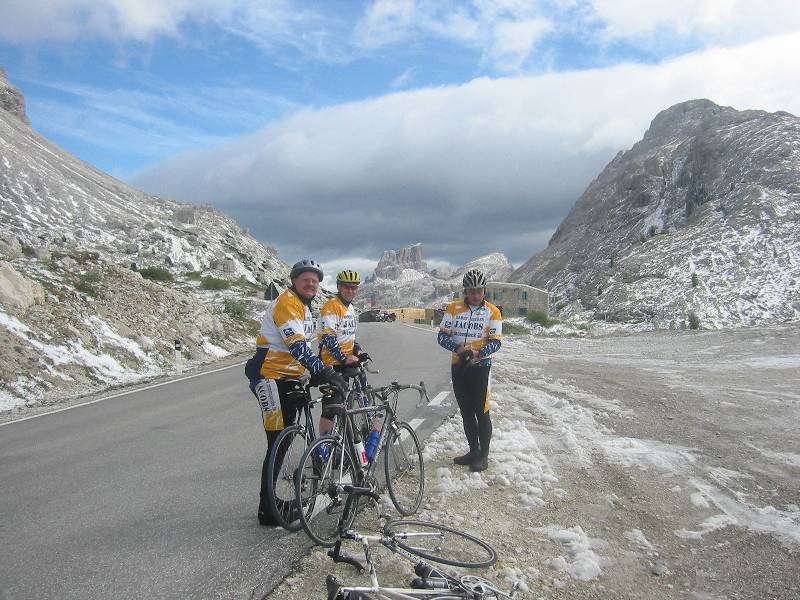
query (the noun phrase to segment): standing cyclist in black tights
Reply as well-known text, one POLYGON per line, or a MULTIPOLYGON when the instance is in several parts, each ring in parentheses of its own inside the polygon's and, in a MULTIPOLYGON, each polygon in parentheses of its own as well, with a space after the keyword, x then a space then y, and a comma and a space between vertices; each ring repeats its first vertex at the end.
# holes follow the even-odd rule
POLYGON ((454 464, 469 465, 472 471, 482 471, 488 469, 488 457, 492 431, 492 425, 489 412, 491 355, 501 347, 502 318, 498 308, 485 300, 486 277, 480 270, 473 269, 466 272, 463 278, 464 299, 451 302, 445 311, 438 336, 438 344, 453 353, 451 369, 453 389, 463 420, 463 425, 469 448, 469 453, 454 458, 454 464))

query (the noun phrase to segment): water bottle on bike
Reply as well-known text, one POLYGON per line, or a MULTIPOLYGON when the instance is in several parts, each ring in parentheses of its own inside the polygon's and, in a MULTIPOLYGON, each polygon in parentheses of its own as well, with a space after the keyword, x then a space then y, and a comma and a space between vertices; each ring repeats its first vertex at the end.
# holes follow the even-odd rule
POLYGON ((368 460, 371 461, 375 458, 377 451, 382 429, 383 419, 382 415, 377 415, 374 420, 371 430, 368 435, 366 446, 366 452, 368 460))
POLYGON ((353 446, 355 450, 356 455, 358 459, 360 467, 365 467, 368 463, 368 459, 364 444, 357 430, 353 432, 353 446))

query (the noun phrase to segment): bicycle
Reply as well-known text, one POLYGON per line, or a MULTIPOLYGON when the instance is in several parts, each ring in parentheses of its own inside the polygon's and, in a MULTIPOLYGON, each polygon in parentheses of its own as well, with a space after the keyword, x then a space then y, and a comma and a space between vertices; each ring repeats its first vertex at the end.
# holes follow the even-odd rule
MULTIPOLYGON (((510 600, 515 597, 520 584, 516 581, 509 592, 504 592, 486 579, 472 575, 456 576, 447 573, 440 568, 431 566, 426 560, 442 564, 467 568, 482 568, 495 564, 497 557, 495 550, 486 542, 470 534, 436 523, 403 519, 386 522, 381 535, 364 535, 346 527, 344 520, 340 521, 339 542, 328 554, 336 562, 344 562, 352 565, 362 572, 369 571, 371 586, 346 586, 336 577, 330 574, 326 578, 327 600, 365 600, 379 598, 410 600, 424 599, 431 600, 486 599, 510 600), (412 580, 410 588, 383 587, 379 582, 376 569, 370 553, 370 543, 377 543, 416 564, 414 570, 418 577, 412 580), (367 569, 357 560, 340 552, 341 540, 352 540, 362 543, 367 569)), ((361 495, 376 499, 380 497, 367 487, 345 486, 348 495, 345 512, 351 511, 361 495)))
MULTIPOLYGON (((276 440, 268 461, 267 474, 267 504, 277 524, 290 531, 297 531, 301 528, 295 501, 295 482, 302 457, 307 447, 318 438, 311 410, 322 398, 312 400, 310 393, 311 384, 307 383, 304 387, 306 401, 295 423, 285 428, 276 440)), ((365 372, 378 373, 378 370, 369 370, 368 363, 371 359, 366 355, 361 355, 362 361, 354 365, 335 367, 351 383, 347 396, 347 408, 362 407, 368 404, 369 400, 365 392, 369 387, 365 372)), ((323 397, 331 393, 330 388, 322 385, 323 397)), ((338 426, 339 418, 334 416, 334 429, 338 426)), ((363 424, 359 427, 369 429, 369 423, 363 424)))
MULTIPOLYGON (((311 384, 307 383, 304 387, 306 401, 294 424, 285 428, 276 439, 268 460, 267 475, 267 504, 277 524, 290 531, 298 531, 301 527, 298 519, 295 498, 295 482, 302 457, 307 447, 318 438, 311 409, 323 398, 312 399, 310 393, 311 384)), ((334 416, 334 430, 338 427, 339 418, 334 416)))
MULTIPOLYGON (((307 448, 300 464, 295 484, 295 499, 299 508, 299 519, 302 527, 315 543, 328 547, 334 545, 338 537, 339 523, 345 503, 344 485, 353 484, 377 489, 378 483, 375 474, 379 457, 384 449, 384 471, 387 490, 394 506, 403 515, 413 514, 420 506, 424 492, 424 465, 421 446, 412 427, 396 418, 396 407, 399 391, 416 388, 420 395, 420 404, 425 393, 424 386, 404 385, 393 382, 388 386, 364 390, 370 399, 370 405, 357 408, 344 408, 344 423, 333 435, 319 438, 307 448), (383 415, 380 435, 374 455, 368 458, 353 418, 362 414, 371 415, 377 420, 383 415), (411 491, 404 494, 402 486, 408 487, 411 491)), ((350 524, 357 511, 358 506, 344 515, 350 524)))

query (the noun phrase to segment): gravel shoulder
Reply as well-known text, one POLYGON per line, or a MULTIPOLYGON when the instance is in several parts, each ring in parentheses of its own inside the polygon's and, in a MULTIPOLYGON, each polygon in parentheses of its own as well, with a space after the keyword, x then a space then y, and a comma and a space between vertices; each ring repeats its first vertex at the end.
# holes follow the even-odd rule
MULTIPOLYGON (((508 336, 494 367, 494 439, 489 471, 475 475, 451 464, 451 457, 461 450, 460 418, 453 416, 426 441, 426 501, 420 517, 450 524, 480 536, 495 547, 501 559, 483 574, 507 588, 512 580, 523 581, 523 598, 757 598, 794 599, 800 597, 800 572, 797 567, 800 548, 800 351, 800 327, 796 326, 707 332, 656 332, 581 338, 508 336)), ((368 583, 349 566, 334 564, 321 549, 313 549, 269 597, 293 600, 324 598, 324 575, 334 572, 347 582, 368 583)), ((395 585, 409 582, 412 565, 383 549, 376 550, 380 580, 395 585)), ((374 510, 358 520, 360 530, 379 527, 374 510)))

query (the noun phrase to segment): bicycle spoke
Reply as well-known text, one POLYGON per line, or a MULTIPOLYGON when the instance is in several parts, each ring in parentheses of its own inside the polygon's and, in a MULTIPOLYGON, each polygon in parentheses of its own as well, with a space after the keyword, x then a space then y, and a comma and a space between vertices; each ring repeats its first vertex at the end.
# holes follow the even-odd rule
POLYGON ((301 524, 313 541, 324 546, 332 546, 338 538, 339 522, 346 497, 341 491, 341 485, 352 482, 354 470, 351 457, 348 452, 343 452, 341 442, 322 438, 317 440, 306 450, 295 489, 295 495, 302 509, 299 516, 301 524))

